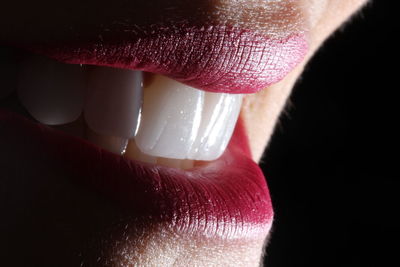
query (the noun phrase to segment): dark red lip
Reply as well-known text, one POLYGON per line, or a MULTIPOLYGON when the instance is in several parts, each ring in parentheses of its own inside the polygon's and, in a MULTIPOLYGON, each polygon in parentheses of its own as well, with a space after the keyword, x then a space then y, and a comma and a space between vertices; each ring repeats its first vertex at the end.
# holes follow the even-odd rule
POLYGON ((66 63, 99 65, 140 70, 164 75, 199 89, 215 92, 238 93, 253 93, 281 80, 303 59, 307 51, 307 43, 305 34, 296 33, 283 37, 267 36, 248 30, 224 26, 214 26, 204 27, 181 25, 172 29, 160 27, 144 31, 114 32, 99 36, 99 40, 89 41, 83 39, 73 42, 52 42, 22 46, 32 51, 66 63))
POLYGON ((44 170, 53 165, 72 178, 74 183, 97 193, 128 209, 131 215, 149 222, 169 223, 176 231, 211 237, 236 238, 249 238, 263 236, 269 231, 273 216, 271 201, 265 179, 259 167, 251 158, 247 140, 242 123, 238 123, 228 148, 222 157, 209 165, 186 171, 152 165, 142 164, 108 152, 82 140, 32 122, 18 115, 5 111, 0 111, 0 131, 2 136, 0 140, 2 163, 8 164, 4 172, 9 175, 23 171, 17 162, 31 162, 34 158, 41 166, 33 166, 38 170, 44 170))

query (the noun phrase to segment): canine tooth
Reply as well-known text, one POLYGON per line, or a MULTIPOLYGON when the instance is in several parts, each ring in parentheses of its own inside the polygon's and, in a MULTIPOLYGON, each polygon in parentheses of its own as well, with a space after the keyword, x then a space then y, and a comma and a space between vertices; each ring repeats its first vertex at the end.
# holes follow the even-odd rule
POLYGON ((199 160, 213 160, 219 158, 225 150, 229 142, 235 127, 239 114, 242 101, 242 95, 221 93, 206 93, 205 96, 204 105, 201 123, 197 137, 188 156, 188 158, 199 160))
POLYGON ((84 71, 82 67, 77 65, 62 64, 52 60, 37 56, 32 56, 21 64, 17 89, 20 101, 32 116, 41 123, 51 125, 56 125, 69 123, 76 120, 80 115, 82 111, 84 99, 85 85, 84 71))
POLYGON ((141 122, 135 140, 138 147, 143 153, 153 156, 167 158, 182 159, 186 158, 196 137, 200 125, 204 94, 204 92, 190 87, 161 76, 155 76, 153 81, 148 87, 144 89, 144 98, 141 122))
POLYGON ((103 67, 95 67, 89 76, 88 87, 88 95, 84 110, 84 117, 89 127, 98 134, 110 136, 116 136, 127 139, 134 137, 139 119, 142 102, 142 72, 138 71, 127 70, 103 67))
POLYGON ((5 47, 0 49, 0 99, 6 97, 12 93, 16 89, 17 81, 17 62, 14 56, 13 50, 5 47))

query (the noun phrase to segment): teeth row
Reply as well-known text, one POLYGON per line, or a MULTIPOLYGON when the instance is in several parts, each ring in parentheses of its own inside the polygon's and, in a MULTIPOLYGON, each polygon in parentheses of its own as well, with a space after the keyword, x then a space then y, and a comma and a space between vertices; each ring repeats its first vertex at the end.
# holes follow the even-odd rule
POLYGON ((19 70, 12 58, 3 56, 0 49, 0 79, 3 83, 0 89, 0 98, 6 97, 16 88, 21 103, 32 116, 41 123, 49 125, 60 125, 76 121, 83 113, 87 126, 90 128, 86 134, 89 140, 115 153, 122 153, 142 161, 183 168, 190 167, 193 163, 183 159, 198 160, 214 160, 224 152, 230 139, 240 111, 242 95, 210 93, 195 89, 159 75, 154 75, 151 82, 143 84, 143 72, 102 67, 87 68, 77 65, 62 64, 42 57, 34 56, 19 64, 19 70))

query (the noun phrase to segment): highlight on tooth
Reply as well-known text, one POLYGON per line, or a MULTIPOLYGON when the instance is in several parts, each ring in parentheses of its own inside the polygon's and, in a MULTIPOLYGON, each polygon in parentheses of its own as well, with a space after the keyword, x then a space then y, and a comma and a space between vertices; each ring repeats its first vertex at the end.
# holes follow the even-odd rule
POLYGON ((242 99, 242 95, 238 95, 218 93, 211 93, 198 90, 162 76, 156 76, 151 84, 144 89, 144 100, 141 121, 135 141, 137 146, 143 153, 157 157, 177 159, 210 160, 215 160, 224 152, 232 135, 239 113, 242 99))
POLYGON ((191 147, 195 140, 200 125, 204 99, 204 92, 199 90, 194 89, 161 76, 156 76, 152 82, 144 91, 144 98, 141 122, 135 140, 137 145, 142 152, 154 156, 160 157, 182 159, 186 158, 191 147))

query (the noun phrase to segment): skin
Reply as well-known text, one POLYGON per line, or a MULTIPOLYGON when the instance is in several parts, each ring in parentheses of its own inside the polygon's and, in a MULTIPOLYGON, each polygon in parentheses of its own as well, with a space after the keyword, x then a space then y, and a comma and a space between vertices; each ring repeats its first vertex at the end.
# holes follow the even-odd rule
MULTIPOLYGON (((227 240, 223 238, 219 239, 195 238, 174 233, 169 225, 137 225, 130 227, 132 220, 129 215, 94 194, 78 188, 68 182, 68 173, 64 173, 50 164, 52 160, 44 157, 39 160, 49 162, 49 166, 46 170, 47 175, 39 175, 40 171, 33 167, 41 164, 34 158, 25 164, 25 180, 2 179, 0 185, 10 193, 0 194, 0 210, 2 214, 1 235, 12 241, 7 244, 0 242, 1 251, 6 251, 6 255, 0 254, 5 265, 28 266, 36 265, 45 266, 92 266, 259 266, 268 235, 262 236, 227 240)), ((232 23, 272 35, 284 35, 300 29, 306 31, 309 44, 309 51, 305 59, 282 81, 255 94, 246 96, 243 105, 241 114, 247 129, 253 160, 259 161, 263 151, 268 142, 279 115, 296 81, 307 62, 330 34, 341 25, 364 4, 366 0, 319 0, 273 1, 249 0, 232 1, 226 0, 193 1, 189 4, 182 0, 170 1, 149 0, 148 3, 178 7, 166 15, 160 11, 153 11, 142 2, 132 1, 132 6, 137 6, 137 13, 153 14, 148 19, 148 23, 161 20, 179 19, 193 13, 192 17, 217 23, 232 23)), ((0 41, 5 42, 21 41, 32 42, 45 39, 49 35, 61 39, 74 37, 63 22, 71 20, 72 26, 82 25, 97 34, 96 21, 108 22, 120 15, 131 18, 122 1, 110 8, 107 1, 98 1, 100 7, 91 20, 83 20, 91 2, 87 1, 83 4, 74 0, 63 3, 76 10, 67 14, 63 8, 52 6, 56 2, 43 0, 25 3, 31 7, 21 10, 17 4, 9 3, 0 10, 0 41), (45 12, 40 8, 41 4, 50 8, 54 8, 55 12, 45 12)), ((131 23, 137 23, 133 17, 131 23)))
POLYGON ((246 125, 254 160, 259 161, 274 129, 277 120, 296 81, 301 74, 308 61, 328 37, 340 26, 345 22, 363 5, 367 2, 359 0, 343 1, 324 1, 312 0, 310 1, 304 1, 308 10, 310 24, 309 39, 309 51, 304 61, 300 64, 288 75, 282 81, 267 88, 256 94, 250 95, 246 97, 242 110, 242 115, 245 119, 246 125))

